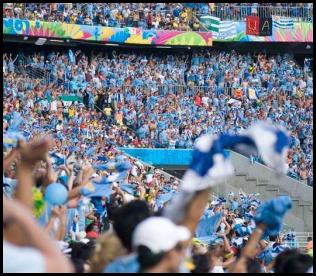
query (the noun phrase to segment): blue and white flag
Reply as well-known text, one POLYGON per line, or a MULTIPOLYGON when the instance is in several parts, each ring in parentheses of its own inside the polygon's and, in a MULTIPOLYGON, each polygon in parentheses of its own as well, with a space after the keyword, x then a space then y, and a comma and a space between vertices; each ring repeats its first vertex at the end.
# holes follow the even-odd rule
POLYGON ((291 18, 285 18, 275 17, 273 20, 273 27, 281 29, 293 29, 294 27, 294 20, 291 18))
POLYGON ((52 159, 52 163, 57 166, 64 165, 65 163, 66 157, 63 155, 55 152, 52 152, 48 154, 50 155, 52 159))
POLYGON ((89 197, 93 197, 97 196, 101 197, 103 196, 108 197, 111 195, 112 191, 112 187, 111 182, 105 183, 107 184, 103 183, 92 182, 87 185, 83 187, 82 187, 80 191, 83 196, 89 197))
POLYGON ((192 162, 189 168, 184 175, 183 179, 182 188, 187 191, 200 190, 217 185, 218 183, 223 182, 226 178, 234 173, 234 169, 229 157, 224 154, 224 148, 233 150, 247 154, 259 154, 264 162, 278 173, 286 174, 288 167, 286 160, 286 156, 289 145, 289 137, 285 129, 274 126, 267 122, 260 121, 238 135, 221 134, 213 136, 208 134, 201 137, 196 143, 194 149, 192 162))
POLYGON ((289 137, 286 131, 280 127, 276 127, 269 123, 260 121, 239 135, 222 134, 218 135, 211 135, 207 134, 200 137, 194 147, 191 165, 184 175, 180 192, 179 191, 164 211, 164 215, 177 223, 181 219, 184 214, 183 210, 194 196, 194 192, 206 189, 225 181, 225 178, 234 174, 234 168, 229 157, 225 154, 224 149, 229 149, 249 153, 260 154, 264 162, 278 173, 286 173, 287 169, 286 156, 289 145, 289 137))
POLYGON ((125 161, 126 162, 120 162, 114 163, 116 162, 100 163, 94 164, 93 167, 94 169, 103 171, 106 170, 117 170, 118 172, 127 171, 132 168, 131 164, 129 162, 125 161))

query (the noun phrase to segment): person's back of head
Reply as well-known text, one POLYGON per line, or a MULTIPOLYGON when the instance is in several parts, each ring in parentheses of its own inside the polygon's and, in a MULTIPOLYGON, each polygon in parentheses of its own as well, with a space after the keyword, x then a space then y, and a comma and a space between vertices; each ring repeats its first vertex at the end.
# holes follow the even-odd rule
POLYGON ((102 234, 96 241, 96 246, 92 254, 91 253, 90 264, 90 273, 101 273, 104 268, 108 264, 114 260, 118 257, 126 253, 118 237, 113 233, 107 232, 109 233, 102 234))
POLYGON ((115 211, 113 215, 114 224, 113 225, 115 232, 121 241, 123 245, 128 251, 132 252, 132 235, 134 230, 139 223, 147 218, 151 216, 150 210, 148 204, 144 201, 139 200, 135 200, 128 203, 123 206, 115 211))
POLYGON ((278 255, 275 261, 274 272, 277 273, 305 273, 312 267, 313 263, 313 258, 310 256, 306 254, 301 253, 299 250, 295 249, 290 249, 283 252, 278 255))
POLYGON ((133 248, 137 250, 138 258, 137 258, 140 265, 140 271, 145 272, 179 272, 181 263, 184 261, 186 245, 191 236, 190 232, 186 227, 177 225, 168 219, 163 217, 151 217, 138 224, 134 232, 132 240, 133 248))
POLYGON ((75 259, 77 258, 81 259, 85 261, 88 260, 91 254, 94 249, 95 245, 95 241, 91 240, 87 243, 83 242, 77 242, 71 243, 69 247, 72 249, 71 254, 71 259, 75 259))
POLYGON ((208 273, 210 269, 208 255, 206 254, 197 254, 195 255, 194 255, 192 259, 193 259, 194 268, 190 271, 193 273, 208 273))

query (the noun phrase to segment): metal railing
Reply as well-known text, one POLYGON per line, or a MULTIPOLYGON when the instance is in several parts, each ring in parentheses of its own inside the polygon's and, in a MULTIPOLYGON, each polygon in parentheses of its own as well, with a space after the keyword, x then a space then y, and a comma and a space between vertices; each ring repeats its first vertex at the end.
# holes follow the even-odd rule
MULTIPOLYGON (((121 92, 125 93, 129 91, 130 93, 132 90, 139 91, 150 92, 150 94, 157 92, 162 96, 165 96, 169 94, 192 96, 199 92, 201 96, 208 95, 211 93, 213 93, 218 96, 222 94, 232 96, 236 88, 218 85, 219 86, 202 86, 180 85, 169 85, 157 86, 153 86, 149 85, 137 86, 111 86, 111 85, 107 87, 103 86, 101 87, 108 89, 115 88, 115 90, 121 92)), ((62 85, 63 85, 66 93, 76 93, 71 88, 71 84, 67 81, 63 81, 62 85)))
POLYGON ((31 65, 28 65, 24 66, 27 75, 32 79, 40 80, 43 85, 48 85, 50 82, 50 75, 47 71, 37 67, 35 67, 31 65))
POLYGON ((292 232, 294 235, 294 239, 290 241, 286 241, 286 243, 289 247, 294 248, 298 248, 304 251, 306 251, 305 250, 307 243, 307 238, 309 237, 313 238, 313 232, 297 232, 287 231, 283 231, 283 234, 287 234, 290 232, 292 232))
POLYGON ((246 16, 253 15, 257 15, 261 17, 267 17, 276 16, 292 18, 295 22, 313 22, 313 7, 284 7, 278 6, 280 7, 274 6, 235 6, 231 5, 223 7, 219 6, 215 6, 213 9, 209 9, 208 14, 196 13, 197 17, 208 15, 220 18, 221 20, 244 21, 246 20, 246 16))

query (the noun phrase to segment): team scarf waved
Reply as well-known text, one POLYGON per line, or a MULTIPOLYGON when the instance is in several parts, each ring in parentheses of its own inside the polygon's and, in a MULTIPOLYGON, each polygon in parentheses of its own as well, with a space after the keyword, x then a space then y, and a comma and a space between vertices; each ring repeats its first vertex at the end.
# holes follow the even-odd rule
POLYGON ((183 217, 185 213, 185 207, 191 200, 196 192, 212 187, 220 183, 224 182, 226 177, 232 176, 234 172, 234 167, 229 157, 225 154, 224 149, 229 149, 247 155, 260 155, 265 163, 267 165, 276 171, 277 174, 286 174, 288 167, 286 161, 286 156, 289 145, 289 137, 286 130, 280 126, 275 126, 268 122, 264 121, 259 121, 248 129, 237 135, 224 134, 214 135, 207 134, 200 137, 196 142, 193 151, 193 156, 191 164, 189 168, 184 175, 180 192, 173 198, 170 204, 166 206, 164 215, 174 221, 179 222, 183 217))

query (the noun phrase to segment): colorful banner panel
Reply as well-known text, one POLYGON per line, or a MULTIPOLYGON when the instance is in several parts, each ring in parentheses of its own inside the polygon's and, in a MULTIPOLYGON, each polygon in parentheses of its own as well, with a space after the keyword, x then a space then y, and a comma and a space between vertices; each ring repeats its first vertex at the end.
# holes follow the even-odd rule
POLYGON ((245 33, 246 29, 246 22, 238 22, 237 27, 237 35, 233 38, 225 41, 255 42, 313 42, 313 24, 305 22, 298 23, 294 23, 293 27, 289 28, 278 28, 274 26, 272 28, 272 36, 258 36, 248 35, 245 33))
POLYGON ((92 41, 98 41, 110 43, 152 45, 179 46, 212 46, 212 32, 195 32, 179 31, 157 30, 143 30, 139 28, 132 28, 128 27, 124 28, 118 28, 70 24, 57 22, 50 22, 34 21, 15 19, 3 19, 3 33, 6 34, 53 38, 63 38, 92 41))
POLYGON ((260 17, 250 16, 247 17, 247 22, 220 21, 216 22, 216 18, 209 16, 204 16, 199 19, 203 26, 212 32, 213 41, 228 42, 313 42, 313 23, 303 22, 293 22, 293 19, 273 18, 271 26, 271 19, 269 18, 268 22, 265 20, 261 20, 261 22, 266 24, 261 24, 265 32, 260 32, 260 17), (227 26, 231 26, 234 22, 235 25, 233 31, 227 31, 227 26), (226 26, 226 27, 221 30, 220 26, 226 26), (267 36, 259 36, 261 35, 269 35, 267 36))

